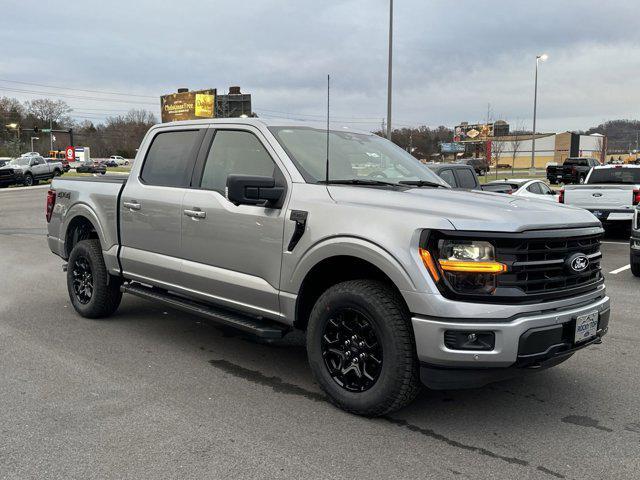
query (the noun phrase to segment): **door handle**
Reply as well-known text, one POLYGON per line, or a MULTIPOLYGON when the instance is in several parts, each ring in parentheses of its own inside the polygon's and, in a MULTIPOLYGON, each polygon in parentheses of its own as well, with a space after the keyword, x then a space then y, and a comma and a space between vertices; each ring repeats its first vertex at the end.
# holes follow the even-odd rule
POLYGON ((190 210, 191 209, 186 209, 184 210, 184 214, 189 217, 196 219, 202 219, 206 218, 206 212, 202 211, 196 207, 194 209, 190 210))
POLYGON ((141 205, 135 201, 128 202, 124 201, 126 202, 123 202, 123 206, 131 210, 139 210, 141 209, 141 205))

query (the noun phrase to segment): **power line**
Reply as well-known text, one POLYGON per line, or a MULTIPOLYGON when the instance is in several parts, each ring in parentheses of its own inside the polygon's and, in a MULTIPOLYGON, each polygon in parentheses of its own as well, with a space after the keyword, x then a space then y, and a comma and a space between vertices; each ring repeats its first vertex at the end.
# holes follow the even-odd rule
POLYGON ((152 105, 157 106, 157 102, 145 102, 133 101, 122 99, 114 99, 94 97, 81 96, 69 94, 51 92, 47 92, 10 88, 0 88, 0 91, 23 93, 33 95, 60 97, 95 101, 96 102, 106 102, 119 103, 143 105, 152 105))
POLYGON ((12 83, 19 84, 35 86, 57 89, 90 93, 95 93, 111 95, 128 96, 134 97, 151 98, 157 98, 157 96, 145 95, 126 93, 113 92, 97 90, 84 89, 68 87, 63 87, 36 83, 4 79, 0 79, 0 82, 12 83))

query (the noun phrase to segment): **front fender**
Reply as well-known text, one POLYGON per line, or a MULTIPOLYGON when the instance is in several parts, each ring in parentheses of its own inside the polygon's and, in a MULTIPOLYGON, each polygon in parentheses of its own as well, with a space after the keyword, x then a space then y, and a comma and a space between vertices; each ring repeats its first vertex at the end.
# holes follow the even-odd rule
POLYGON ((384 272, 401 291, 415 291, 416 287, 410 275, 398 260, 389 252, 380 246, 368 240, 352 236, 340 236, 322 240, 307 250, 295 265, 283 290, 296 294, 300 291, 301 285, 309 271, 321 261, 331 257, 342 256, 352 256, 368 262, 384 272))

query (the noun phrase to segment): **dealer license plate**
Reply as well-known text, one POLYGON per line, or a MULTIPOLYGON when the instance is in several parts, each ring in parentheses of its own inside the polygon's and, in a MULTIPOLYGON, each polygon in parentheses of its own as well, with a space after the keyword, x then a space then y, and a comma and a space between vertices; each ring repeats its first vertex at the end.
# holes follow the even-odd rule
POLYGON ((576 317, 576 324, 574 342, 579 343, 586 341, 596 336, 598 325, 599 313, 596 311, 576 317))

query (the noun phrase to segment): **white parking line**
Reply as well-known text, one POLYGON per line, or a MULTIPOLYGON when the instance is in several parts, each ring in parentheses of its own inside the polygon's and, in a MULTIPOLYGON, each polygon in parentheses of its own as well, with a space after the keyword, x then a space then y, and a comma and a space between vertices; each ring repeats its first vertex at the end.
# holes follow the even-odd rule
POLYGON ((622 272, 623 271, 627 270, 631 268, 630 264, 627 265, 617 269, 610 272, 608 273, 613 274, 617 274, 622 272))

